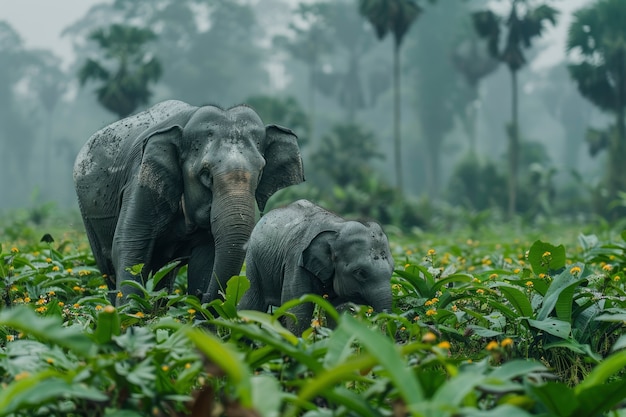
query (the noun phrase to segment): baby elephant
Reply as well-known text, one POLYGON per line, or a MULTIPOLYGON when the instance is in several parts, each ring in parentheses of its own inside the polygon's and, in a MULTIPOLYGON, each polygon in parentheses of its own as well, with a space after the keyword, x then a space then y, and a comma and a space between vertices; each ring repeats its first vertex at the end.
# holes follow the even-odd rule
MULTIPOLYGON (((369 305, 377 311, 386 311, 392 308, 392 298, 390 281, 394 266, 387 238, 378 223, 370 222, 348 221, 306 200, 299 200, 286 207, 270 211, 258 223, 254 228, 247 246, 246 263, 246 273, 251 285, 239 304, 239 310, 252 310, 267 311, 268 306, 277 306, 308 293, 328 296, 329 301, 336 306, 346 302, 369 305)), ((307 303, 289 310, 297 317, 297 323, 287 319, 287 328, 299 335, 308 327, 313 313, 313 304, 307 303)))

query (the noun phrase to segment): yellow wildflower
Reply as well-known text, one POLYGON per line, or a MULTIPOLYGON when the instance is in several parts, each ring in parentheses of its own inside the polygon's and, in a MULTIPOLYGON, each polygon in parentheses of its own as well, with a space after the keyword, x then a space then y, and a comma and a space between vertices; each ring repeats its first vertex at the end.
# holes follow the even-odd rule
POLYGON ((436 254, 436 251, 433 249, 429 249, 427 253, 429 255, 427 256, 432 256, 436 254))
POLYGON ((81 307, 79 303, 75 303, 74 305, 73 303, 73 307, 77 309, 81 307))
POLYGON ((47 257, 45 261, 48 263, 51 263, 52 261, 52 260, 49 256, 48 259, 47 257))
POLYGON ((619 279, 621 279, 619 275, 615 275, 613 278, 614 281, 617 282, 621 280, 619 279))
POLYGON ((451 308, 453 312, 457 312, 458 308, 456 305, 457 304, 453 304, 451 307, 451 308))
POLYGON ((433 332, 426 332, 422 337, 422 342, 429 343, 436 341, 437 337, 433 332))
POLYGON ((435 309, 430 309, 426 311, 426 315, 428 316, 432 316, 437 315, 437 310, 435 309))
POLYGON ((412 250, 408 249, 405 251, 405 254, 409 256, 412 255, 413 251, 412 253, 412 250))
POLYGON ((15 340, 15 336, 13 335, 6 335, 6 340, 9 342, 11 342, 15 340))
POLYGON ((63 307, 65 305, 64 302, 60 301, 59 303, 58 301, 58 306, 61 307, 63 307))
POLYGON ((140 312, 136 312, 134 315, 139 318, 144 318, 145 316, 145 314, 143 312, 139 311, 140 312))
POLYGON ((169 366, 168 365, 164 365, 160 368, 165 372, 167 372, 169 370, 169 366))
POLYGON ((484 294, 485 291, 482 289, 478 289, 477 288, 476 293, 481 295, 484 294))
POLYGON ((188 309, 187 311, 190 315, 194 315, 196 312, 196 310, 192 308, 188 309))
POLYGON ((406 263, 404 267, 405 269, 405 270, 411 266, 412 265, 408 263, 407 264, 406 263))
POLYGON ((492 273, 489 277, 489 279, 493 280, 497 278, 498 276, 498 274, 494 273, 492 273))
POLYGON ((533 287, 533 285, 534 285, 532 281, 528 281, 524 284, 529 288, 533 287))
POLYGON ((544 279, 546 276, 546 274, 544 273, 540 273, 539 276, 540 279, 544 279))
POLYGON ((187 363, 184 365, 185 369, 190 369, 192 365, 190 364, 192 363, 187 363))
POLYGON ((547 252, 544 252, 542 256, 543 258, 547 258, 551 256, 551 252, 549 251, 545 251, 547 252))
POLYGON ((118 293, 116 295, 117 298, 121 298, 123 297, 123 293, 120 291, 118 291, 118 293))
POLYGON ((24 298, 24 302, 27 303, 31 302, 31 298, 27 296, 24 298))
POLYGON ((602 269, 607 272, 608 272, 612 271, 613 267, 612 265, 608 264, 607 264, 602 267, 602 269))
POLYGON ((57 272, 61 269, 56 265, 52 267, 52 271, 57 272))
POLYGON ((494 340, 493 340, 489 342, 486 347, 486 350, 491 351, 497 349, 499 346, 498 342, 494 340))
POLYGON ((11 249, 11 253, 15 253, 13 254, 19 253, 19 249, 16 247, 12 247, 11 249))
POLYGON ((46 361, 48 364, 53 364, 54 362, 55 361, 51 358, 47 358, 46 361))
POLYGON ((66 271, 67 273, 71 274, 73 273, 73 269, 71 268, 67 268, 66 271))
POLYGON ((413 321, 419 321, 420 317, 416 315, 413 319, 413 321))
POLYGON ((103 310, 104 307, 101 305, 96 305, 95 309, 98 311, 103 310))
POLYGON ((52 296, 56 295, 55 291, 51 290, 46 293, 50 296, 52 296))
POLYGON ((443 341, 439 343, 438 342, 437 347, 438 347, 442 349, 448 349, 448 351, 451 347, 450 343, 447 341, 443 341))
POLYGON ((44 298, 41 298, 37 300, 36 304, 38 305, 42 305, 46 303, 48 301, 44 298))
POLYGON ((581 268, 579 266, 575 266, 570 269, 570 274, 575 275, 579 274, 581 272, 581 268))
POLYGON ((97 288, 100 289, 106 289, 109 287, 106 285, 101 285, 97 288))
POLYGON ((513 271, 513 273, 518 274, 520 272, 520 268, 515 268, 513 271))
POLYGON ((512 259, 509 257, 505 258, 504 257, 504 262, 508 264, 511 264, 512 263, 512 259))
POLYGON ((15 376, 15 381, 18 381, 26 378, 30 376, 30 375, 28 372, 24 371, 22 372, 21 372, 16 375, 15 376))
POLYGON ((47 309, 47 307, 45 306, 41 306, 35 309, 35 310, 40 313, 42 313, 46 311, 47 309))
POLYGON ((503 339, 501 343, 501 345, 504 349, 505 348, 509 346, 513 346, 514 343, 512 339, 507 337, 508 338, 503 339))

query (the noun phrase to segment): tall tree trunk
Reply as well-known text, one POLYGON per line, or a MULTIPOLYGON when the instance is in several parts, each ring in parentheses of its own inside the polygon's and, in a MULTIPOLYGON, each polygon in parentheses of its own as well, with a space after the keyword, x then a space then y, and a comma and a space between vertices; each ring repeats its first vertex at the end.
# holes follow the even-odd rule
POLYGON ((397 42, 394 43, 394 69, 393 67, 394 75, 394 139, 395 157, 394 159, 396 171, 396 184, 400 193, 402 195, 404 187, 403 188, 401 142, 400 125, 401 121, 400 90, 400 44, 397 42))
POLYGON ((509 144, 508 149, 509 168, 508 183, 508 217, 511 218, 514 216, 516 210, 517 190, 517 181, 519 154, 519 140, 518 117, 518 94, 517 71, 513 70, 511 71, 512 103, 512 119, 508 135, 509 144))
POLYGON ((310 123, 309 138, 312 144, 314 143, 315 121, 315 87, 316 81, 315 77, 316 65, 314 62, 310 64, 309 71, 309 98, 308 96, 309 104, 309 111, 310 123))

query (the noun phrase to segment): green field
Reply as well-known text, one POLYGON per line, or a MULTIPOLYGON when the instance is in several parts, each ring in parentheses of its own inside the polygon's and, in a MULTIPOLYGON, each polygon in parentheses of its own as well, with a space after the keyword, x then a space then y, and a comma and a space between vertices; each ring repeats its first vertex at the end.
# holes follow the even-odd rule
POLYGON ((106 283, 96 268, 77 216, 59 217, 18 213, 5 216, 0 228, 0 388, 0 415, 19 416, 169 416, 184 415, 299 416, 505 416, 625 416, 626 314, 626 244, 620 227, 601 224, 564 225, 553 222, 531 226, 520 221, 497 225, 485 220, 480 227, 406 231, 387 227, 397 268, 392 279, 394 312, 375 314, 366 306, 356 306, 340 316, 322 297, 306 296, 268 314, 236 311, 235 305, 248 284, 244 276, 231 279, 226 290, 226 301, 212 302, 216 317, 194 297, 185 296, 185 268, 180 271, 173 294, 153 290, 166 269, 155 274, 143 287, 144 295, 117 309, 108 303, 106 283), (287 308, 303 301, 318 305, 311 326, 300 338, 288 332, 278 320, 287 308), (326 324, 333 320, 338 324, 331 330, 326 324), (41 239, 47 232, 55 240, 41 239))

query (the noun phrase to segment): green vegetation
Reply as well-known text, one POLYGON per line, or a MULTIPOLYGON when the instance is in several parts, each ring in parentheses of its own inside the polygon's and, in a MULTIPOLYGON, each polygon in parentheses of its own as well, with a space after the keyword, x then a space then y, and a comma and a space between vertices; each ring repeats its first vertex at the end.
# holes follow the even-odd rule
POLYGON ((394 311, 375 315, 367 306, 354 306, 341 316, 323 298, 309 295, 276 309, 272 314, 251 311, 237 312, 235 306, 248 285, 245 277, 233 277, 225 290, 226 300, 201 306, 197 299, 184 294, 185 268, 180 271, 173 293, 155 290, 157 283, 173 265, 166 266, 142 286, 144 297, 134 297, 126 306, 115 308, 109 304, 106 285, 95 266, 83 232, 57 226, 72 219, 52 219, 48 211, 36 226, 30 213, 13 215, 0 228, 3 239, 0 254, 0 415, 18 416, 209 415, 347 415, 378 416, 387 415, 442 416, 538 415, 569 416, 623 415, 626 393, 624 324, 626 316, 626 234, 600 225, 592 235, 586 226, 564 228, 562 224, 547 224, 520 232, 521 228, 484 220, 479 232, 464 228, 441 234, 388 230, 397 268, 392 280, 394 311), (286 331, 278 320, 292 306, 305 301, 314 301, 318 309, 310 328, 300 338, 286 331))

